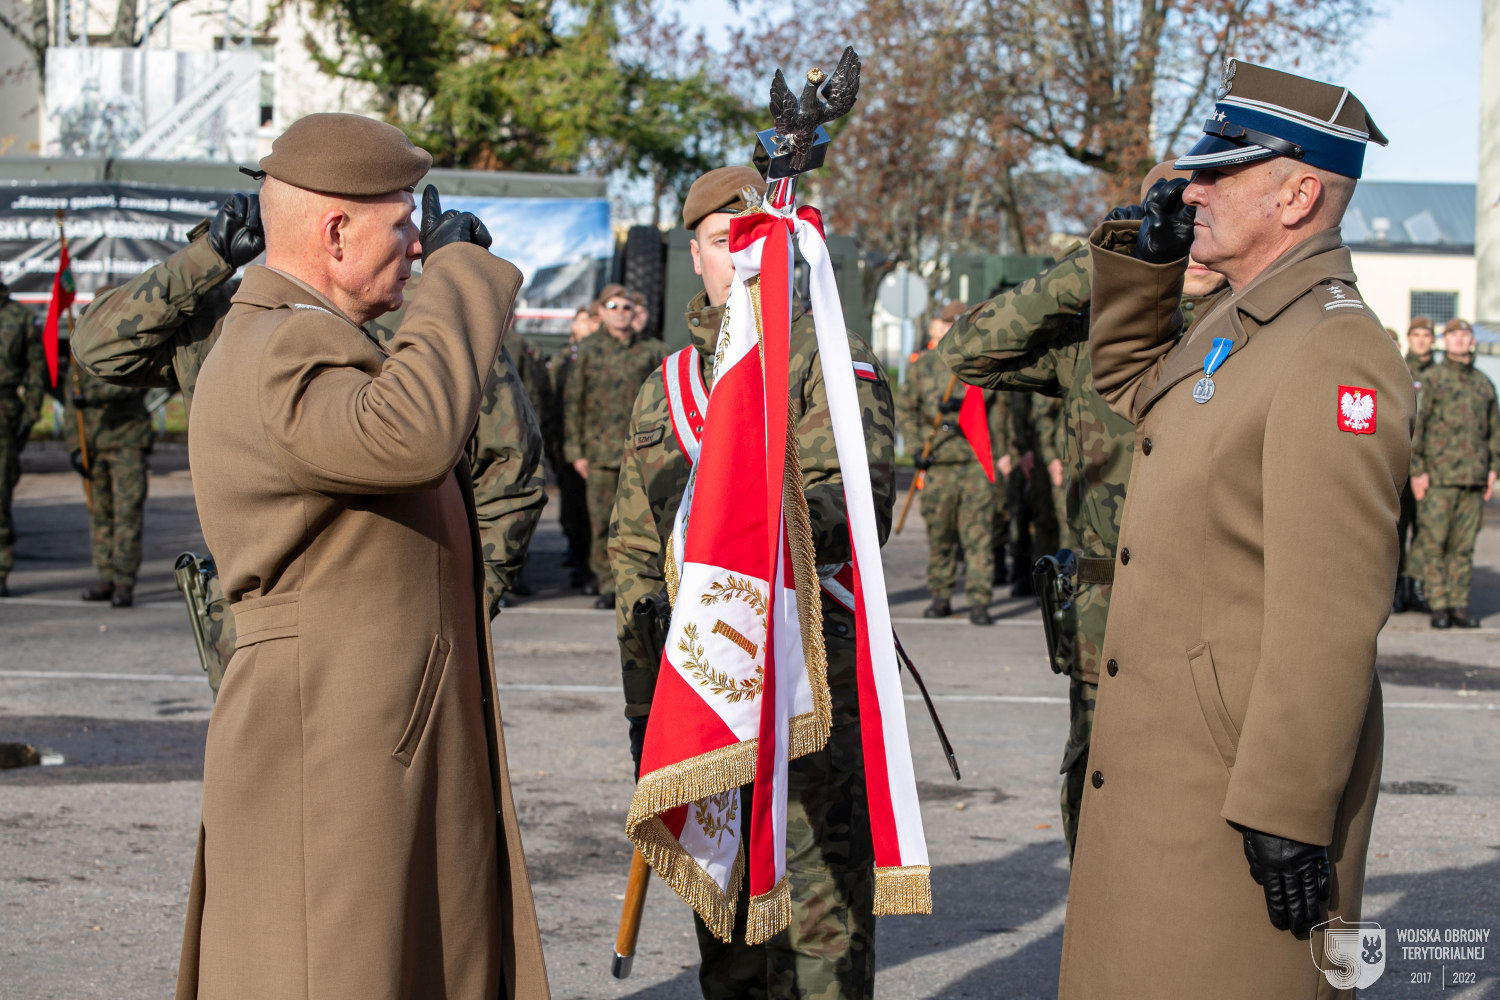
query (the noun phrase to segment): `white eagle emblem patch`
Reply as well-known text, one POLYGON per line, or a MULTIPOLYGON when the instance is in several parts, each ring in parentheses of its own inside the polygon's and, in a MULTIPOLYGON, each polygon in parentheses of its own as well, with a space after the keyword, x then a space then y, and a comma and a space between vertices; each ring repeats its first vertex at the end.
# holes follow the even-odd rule
POLYGON ((1356 434, 1371 434, 1375 432, 1376 414, 1376 394, 1374 390, 1356 386, 1339 385, 1338 390, 1338 405, 1337 424, 1339 430, 1356 434))

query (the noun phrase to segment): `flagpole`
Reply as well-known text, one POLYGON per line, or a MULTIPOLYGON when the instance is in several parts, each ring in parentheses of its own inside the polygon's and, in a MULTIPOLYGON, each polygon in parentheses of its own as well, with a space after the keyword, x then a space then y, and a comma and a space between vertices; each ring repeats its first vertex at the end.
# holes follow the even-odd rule
MULTIPOLYGON (((71 339, 74 328, 74 320, 71 301, 68 302, 66 316, 69 345, 69 366, 72 377, 75 415, 77 423, 80 448, 80 462, 82 466, 87 509, 92 513, 92 505, 90 465, 82 407, 76 404, 82 397, 82 389, 78 368, 71 355, 71 339)), ((56 215, 62 251, 67 252, 67 239, 64 226, 64 211, 58 208, 56 215)))

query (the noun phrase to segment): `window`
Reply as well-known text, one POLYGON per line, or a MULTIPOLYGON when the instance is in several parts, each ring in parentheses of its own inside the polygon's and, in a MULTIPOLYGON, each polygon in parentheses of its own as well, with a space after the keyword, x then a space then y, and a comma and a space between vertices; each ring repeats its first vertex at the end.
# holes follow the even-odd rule
POLYGON ((1410 303, 1409 316, 1428 316, 1439 331, 1443 323, 1457 316, 1459 293, 1446 291, 1412 290, 1410 294, 1410 303))

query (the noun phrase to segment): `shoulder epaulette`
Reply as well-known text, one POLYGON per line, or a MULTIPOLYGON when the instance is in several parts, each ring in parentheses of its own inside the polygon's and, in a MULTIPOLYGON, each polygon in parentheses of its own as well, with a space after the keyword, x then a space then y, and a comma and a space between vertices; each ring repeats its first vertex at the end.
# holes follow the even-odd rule
POLYGON ((1311 290, 1315 299, 1325 312, 1334 313, 1344 311, 1360 310, 1368 312, 1368 308, 1355 287, 1338 279, 1330 279, 1319 284, 1311 290))

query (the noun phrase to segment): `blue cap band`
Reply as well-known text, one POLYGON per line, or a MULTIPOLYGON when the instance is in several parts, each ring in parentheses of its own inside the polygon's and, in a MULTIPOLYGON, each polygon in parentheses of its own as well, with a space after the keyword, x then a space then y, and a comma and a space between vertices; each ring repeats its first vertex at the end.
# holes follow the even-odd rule
POLYGON ((1177 169, 1194 170, 1236 165, 1283 155, 1291 155, 1310 165, 1353 178, 1361 177, 1365 148, 1369 138, 1366 133, 1316 119, 1267 103, 1226 97, 1215 106, 1215 116, 1205 124, 1205 136, 1173 164, 1177 169), (1281 148, 1274 148, 1254 142, 1256 133, 1279 140, 1281 148), (1300 150, 1301 156, 1296 156, 1293 147, 1300 150))

